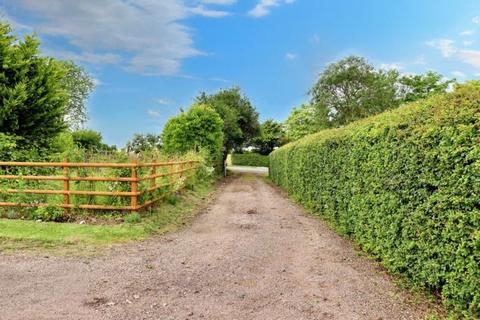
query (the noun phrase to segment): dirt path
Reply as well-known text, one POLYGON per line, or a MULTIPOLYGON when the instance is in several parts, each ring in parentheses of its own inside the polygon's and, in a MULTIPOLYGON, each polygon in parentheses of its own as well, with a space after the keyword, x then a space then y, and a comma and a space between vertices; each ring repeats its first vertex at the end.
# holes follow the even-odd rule
POLYGON ((0 256, 0 320, 27 319, 162 319, 224 319, 229 320, 252 319, 343 319, 423 319, 422 312, 405 302, 405 297, 377 267, 355 253, 349 244, 331 231, 320 221, 305 214, 298 207, 287 200, 274 188, 261 179, 245 176, 229 182, 219 194, 206 213, 198 217, 190 227, 162 238, 117 248, 107 255, 100 258, 0 256))

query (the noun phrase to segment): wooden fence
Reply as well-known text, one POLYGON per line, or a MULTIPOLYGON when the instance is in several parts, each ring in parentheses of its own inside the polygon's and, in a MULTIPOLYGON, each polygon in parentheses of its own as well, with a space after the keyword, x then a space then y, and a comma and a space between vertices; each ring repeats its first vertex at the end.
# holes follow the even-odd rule
MULTIPOLYGON (((135 162, 129 163, 73 163, 65 161, 63 162, 0 162, 0 167, 27 167, 34 168, 41 167, 58 168, 63 169, 63 175, 0 175, 0 180, 23 180, 46 181, 63 181, 63 188, 59 190, 21 189, 3 189, 2 192, 8 194, 15 194, 19 193, 28 194, 63 195, 63 203, 53 204, 54 206, 63 207, 66 215, 71 208, 105 210, 138 211, 164 198, 168 192, 163 192, 159 195, 156 191, 160 189, 165 190, 174 186, 180 181, 194 175, 199 161, 178 161, 142 163, 135 162), (70 181, 111 182, 130 183, 130 191, 125 192, 117 191, 71 190, 70 181), (72 168, 130 168, 130 177, 75 176, 70 176, 68 171, 72 168), (71 204, 70 195, 81 196, 95 196, 130 197, 130 205, 123 206, 113 205, 83 204, 71 204), (139 197, 150 193, 150 199, 139 204, 139 197), (139 184, 143 181, 149 182, 148 186, 139 192, 139 184), (142 176, 138 173, 139 168, 146 168, 149 174, 142 176), (159 184, 158 178, 168 181, 159 184), (160 168, 164 169, 158 172, 160 168)), ((31 207, 52 206, 48 203, 0 202, 0 207, 31 207)))

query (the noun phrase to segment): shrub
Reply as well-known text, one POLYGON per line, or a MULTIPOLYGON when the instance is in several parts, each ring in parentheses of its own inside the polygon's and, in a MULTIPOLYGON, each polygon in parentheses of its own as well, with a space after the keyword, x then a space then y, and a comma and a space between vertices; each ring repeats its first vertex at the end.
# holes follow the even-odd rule
POLYGON ((167 122, 162 133, 163 149, 166 153, 173 154, 183 154, 190 151, 197 151, 206 150, 213 163, 218 163, 222 159, 223 129, 223 121, 215 110, 205 105, 194 105, 187 111, 182 113, 176 117, 170 118, 167 122))
POLYGON ((141 217, 139 213, 130 213, 124 217, 124 222, 128 224, 132 224, 139 223, 141 221, 141 217))
POLYGON ((232 154, 231 159, 232 165, 246 166, 267 167, 269 166, 269 157, 267 156, 256 153, 247 153, 243 154, 232 154))
POLYGON ((390 271, 403 275, 414 284, 441 295, 446 305, 462 312, 465 317, 478 318, 480 314, 480 82, 472 82, 456 87, 454 92, 437 96, 362 120, 342 128, 322 131, 276 150, 270 156, 270 178, 286 190, 297 200, 322 216, 340 232, 349 236, 366 251, 379 258, 390 271))
POLYGON ((34 220, 51 221, 62 221, 64 213, 64 209, 54 206, 45 206, 43 207, 38 207, 31 211, 31 215, 30 218, 34 220))

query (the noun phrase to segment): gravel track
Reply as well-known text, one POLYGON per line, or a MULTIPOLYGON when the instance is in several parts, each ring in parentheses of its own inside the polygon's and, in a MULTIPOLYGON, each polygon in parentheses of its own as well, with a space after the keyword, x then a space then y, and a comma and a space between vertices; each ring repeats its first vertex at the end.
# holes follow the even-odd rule
POLYGON ((260 177, 242 176, 232 179, 220 190, 212 204, 185 229, 144 242, 116 247, 106 255, 92 258, 68 257, 35 257, 23 255, 0 255, 0 320, 31 319, 39 320, 46 319, 224 319, 228 320, 253 319, 309 319, 423 319, 425 311, 419 306, 408 303, 409 296, 393 285, 392 280, 377 265, 358 255, 349 243, 334 233, 319 220, 306 214, 260 177))

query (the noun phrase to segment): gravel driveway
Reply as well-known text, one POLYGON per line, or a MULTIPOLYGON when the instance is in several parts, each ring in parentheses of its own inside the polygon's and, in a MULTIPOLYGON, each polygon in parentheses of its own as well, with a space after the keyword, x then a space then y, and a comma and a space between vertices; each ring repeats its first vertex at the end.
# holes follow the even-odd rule
POLYGON ((313 319, 423 319, 423 311, 419 306, 406 303, 408 295, 395 287, 390 279, 379 267, 356 254, 349 243, 328 229, 321 221, 305 214, 300 208, 289 201, 278 191, 260 178, 241 176, 231 180, 224 186, 206 212, 196 218, 191 226, 180 231, 145 242, 117 247, 104 256, 93 258, 65 257, 40 257, 0 255, 0 320, 27 319, 162 319, 224 319, 228 320, 253 319, 313 319))

